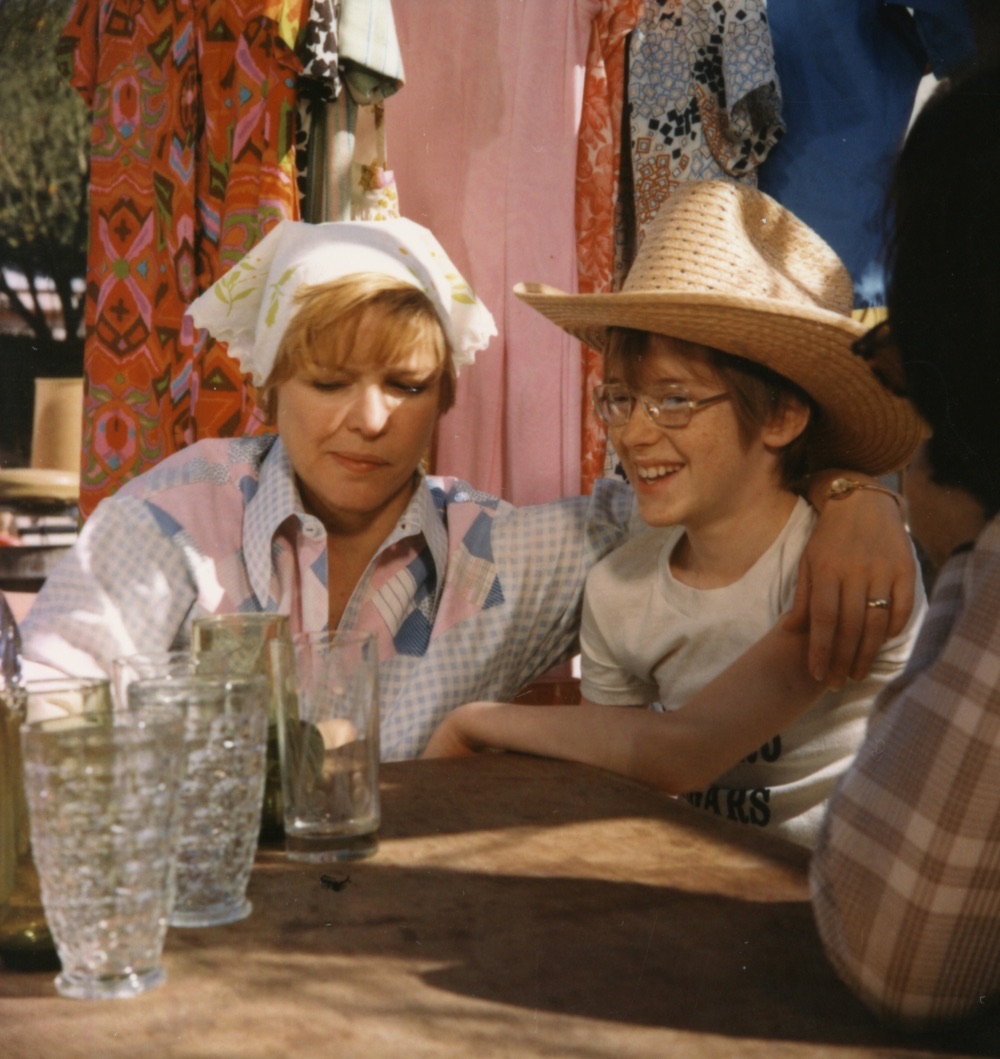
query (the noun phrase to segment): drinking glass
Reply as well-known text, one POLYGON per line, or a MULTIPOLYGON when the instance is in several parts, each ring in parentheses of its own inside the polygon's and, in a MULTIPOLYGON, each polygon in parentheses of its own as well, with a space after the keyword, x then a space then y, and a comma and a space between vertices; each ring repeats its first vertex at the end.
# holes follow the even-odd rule
POLYGON ((112 659, 112 686, 114 702, 117 708, 125 708, 128 703, 127 691, 129 684, 138 679, 168 679, 192 675, 196 669, 194 656, 190 650, 167 650, 157 652, 137 653, 112 659))
POLYGON ((22 754, 19 730, 25 719, 40 719, 85 713, 108 714, 112 708, 109 684, 105 678, 58 677, 30 682, 30 702, 23 683, 0 687, 0 960, 11 969, 59 970, 59 962, 54 940, 46 920, 37 869, 32 854, 28 811, 24 787, 22 754))
POLYGON ((268 729, 266 777, 260 839, 265 842, 279 841, 284 837, 281 780, 277 731, 279 705, 285 696, 293 692, 292 651, 288 616, 270 613, 231 613, 200 617, 192 623, 192 652, 200 659, 208 653, 212 660, 199 661, 199 670, 235 676, 263 675, 267 679, 269 691, 267 705, 268 729))
MULTIPOLYGON (((162 950, 174 894, 175 837, 179 786, 183 759, 183 719, 178 711, 93 711, 27 722, 20 728, 33 854, 40 878, 42 902, 63 969, 54 981, 60 995, 82 999, 120 998, 139 994, 163 982, 162 950)), ((31 681, 26 686, 30 719, 33 693, 31 681)))
POLYGON ((228 679, 191 674, 162 679, 136 679, 127 688, 129 710, 143 712, 165 707, 184 713, 184 765, 179 794, 176 897, 169 921, 172 926, 201 927, 232 922, 249 916, 252 906, 245 895, 258 840, 264 783, 267 728, 266 698, 268 685, 262 676, 228 679))
POLYGON ((354 859, 371 855, 377 849, 380 820, 379 777, 379 718, 377 686, 377 642, 371 633, 300 634, 294 640, 297 699, 294 714, 289 713, 278 727, 282 769, 286 851, 291 860, 322 861, 354 859))

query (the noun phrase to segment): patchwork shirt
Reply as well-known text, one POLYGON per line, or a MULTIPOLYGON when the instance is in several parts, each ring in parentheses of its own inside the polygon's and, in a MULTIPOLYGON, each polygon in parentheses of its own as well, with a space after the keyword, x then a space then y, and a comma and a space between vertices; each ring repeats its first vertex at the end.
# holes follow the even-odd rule
MULTIPOLYGON (((592 564, 626 537, 633 517, 632 491, 622 482, 599 481, 594 494, 520 509, 452 478, 423 477, 404 513, 371 562, 350 599, 339 627, 373 631, 379 641, 382 754, 385 761, 417 756, 443 714, 463 702, 484 699, 508 700, 524 685, 576 652, 583 583, 592 564)), ((289 614, 292 632, 324 630, 328 622, 328 564, 325 527, 303 508, 285 448, 278 437, 204 440, 175 454, 101 503, 85 524, 77 544, 47 580, 22 627, 24 659, 78 675, 109 673, 114 657, 186 646, 192 620, 205 614, 262 611, 289 614)))

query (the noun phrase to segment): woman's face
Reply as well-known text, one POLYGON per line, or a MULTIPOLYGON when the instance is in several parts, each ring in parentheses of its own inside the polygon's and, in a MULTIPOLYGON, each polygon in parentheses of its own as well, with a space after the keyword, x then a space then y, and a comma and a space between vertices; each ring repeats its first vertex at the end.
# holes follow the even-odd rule
POLYGON ((305 366, 277 388, 276 426, 289 455, 306 509, 321 519, 330 533, 355 533, 370 530, 386 535, 406 508, 413 491, 415 470, 430 446, 439 414, 441 370, 436 351, 429 342, 417 343, 390 368, 370 355, 377 318, 361 321, 350 356, 339 367, 305 366))

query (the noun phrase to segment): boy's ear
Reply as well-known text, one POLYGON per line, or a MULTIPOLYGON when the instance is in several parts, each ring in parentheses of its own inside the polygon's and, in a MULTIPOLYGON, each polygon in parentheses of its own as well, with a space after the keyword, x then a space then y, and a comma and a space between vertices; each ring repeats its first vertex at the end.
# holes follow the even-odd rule
POLYGON ((762 438, 767 446, 777 448, 785 447, 795 440, 807 427, 810 416, 809 405, 790 395, 775 412, 770 421, 763 429, 762 438))

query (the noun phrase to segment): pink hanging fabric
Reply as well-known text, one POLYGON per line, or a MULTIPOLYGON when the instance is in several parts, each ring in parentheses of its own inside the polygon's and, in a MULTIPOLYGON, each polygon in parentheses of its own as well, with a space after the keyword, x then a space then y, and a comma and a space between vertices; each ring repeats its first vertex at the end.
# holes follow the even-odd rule
POLYGON ((592 19, 601 11, 601 0, 530 0, 500 5, 454 0, 394 0, 393 11, 408 82, 386 110, 388 144, 399 190, 400 213, 430 228, 495 316, 500 334, 459 379, 457 406, 442 420, 434 463, 438 472, 457 475, 522 505, 578 493, 580 480, 580 346, 510 294, 516 281, 541 281, 570 291, 578 289, 574 214, 578 128, 592 19))

